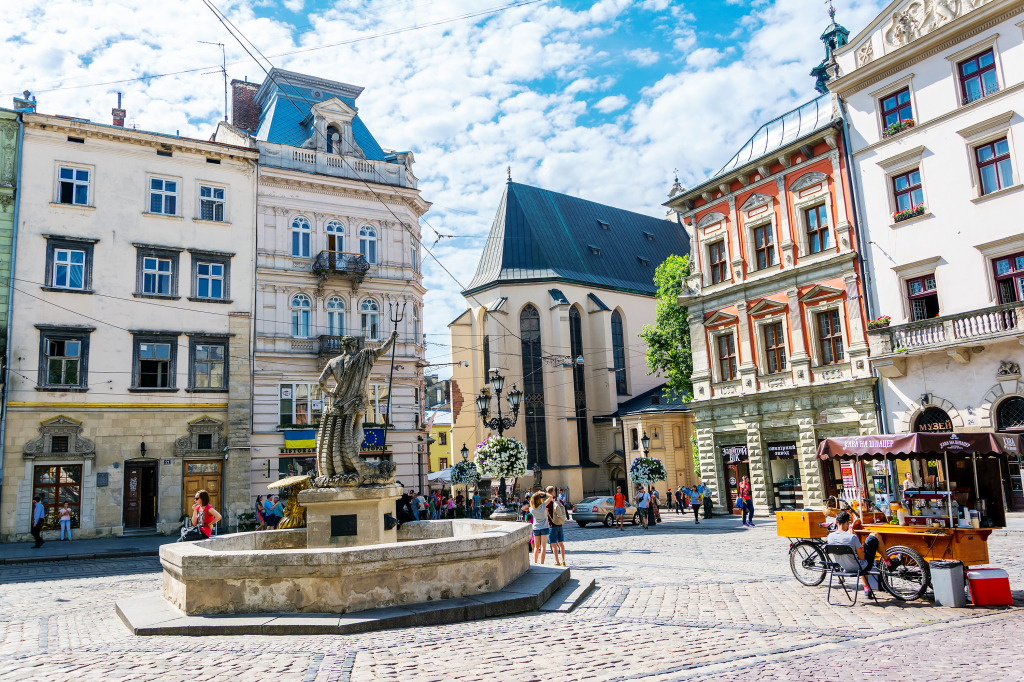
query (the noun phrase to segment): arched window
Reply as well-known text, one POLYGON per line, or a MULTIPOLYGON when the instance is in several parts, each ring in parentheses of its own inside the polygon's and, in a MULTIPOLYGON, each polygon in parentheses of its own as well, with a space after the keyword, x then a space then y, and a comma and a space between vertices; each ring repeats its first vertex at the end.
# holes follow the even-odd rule
POLYGON ((582 338, 582 319, 578 306, 572 306, 569 311, 570 351, 573 361, 573 378, 574 402, 579 460, 581 464, 589 460, 589 433, 584 365, 580 360, 584 354, 582 338))
POLYGON ((532 467, 535 463, 543 467, 547 466, 546 433, 544 405, 543 371, 541 337, 539 313, 533 305, 527 305, 522 311, 520 317, 521 354, 523 378, 523 404, 528 456, 528 467, 532 467))
POLYGON ((622 317, 618 310, 612 312, 611 321, 611 330, 614 368, 615 372, 616 391, 618 395, 628 395, 626 371, 626 360, 622 317))
POLYGON ((340 153, 340 133, 336 126, 330 125, 326 127, 327 147, 327 153, 337 154, 340 153))
POLYGON ((301 215, 292 220, 291 233, 291 255, 295 257, 308 258, 311 254, 311 224, 309 220, 301 215))
POLYGON ((485 383, 489 383, 489 372, 491 365, 489 336, 484 336, 482 345, 483 363, 484 376, 485 378, 485 383))
POLYGON ((1000 404, 997 413, 997 428, 1001 431, 1024 431, 1024 398, 1020 397, 1011 397, 1000 404))
POLYGON ((296 338, 310 338, 311 334, 310 326, 311 316, 311 300, 306 294, 297 294, 292 297, 290 305, 291 313, 291 335, 296 338))
POLYGON ((362 226, 359 231, 360 253, 369 263, 373 264, 377 263, 377 235, 375 229, 370 226, 362 226))
POLYGON ((916 418, 914 426, 914 432, 952 432, 953 429, 950 417, 944 410, 936 407, 928 407, 916 418))
POLYGON ((362 335, 368 340, 375 341, 379 339, 379 307, 376 301, 372 299, 366 299, 361 303, 360 310, 362 335))
POLYGON ((326 224, 327 246, 327 250, 333 252, 345 252, 345 231, 344 226, 339 220, 331 220, 326 224))
POLYGON ((339 297, 335 296, 327 299, 326 303, 327 315, 327 334, 333 336, 341 336, 345 335, 345 306, 344 301, 339 297))

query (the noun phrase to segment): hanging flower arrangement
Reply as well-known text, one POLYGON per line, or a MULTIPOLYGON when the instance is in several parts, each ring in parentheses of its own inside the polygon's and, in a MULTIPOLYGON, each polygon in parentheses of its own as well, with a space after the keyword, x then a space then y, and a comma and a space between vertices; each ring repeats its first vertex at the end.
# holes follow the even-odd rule
POLYGON ((635 484, 640 485, 649 485, 655 482, 667 479, 667 472, 665 466, 659 459, 647 457, 638 457, 631 463, 629 471, 630 480, 635 484))
POLYGON ((451 467, 450 476, 450 481, 453 485, 462 486, 471 486, 476 484, 481 478, 480 473, 473 461, 461 461, 456 463, 451 467))
POLYGON ((523 443, 510 437, 492 435, 477 445, 475 452, 475 465, 481 475, 491 478, 515 478, 525 475, 527 468, 527 449, 523 443))

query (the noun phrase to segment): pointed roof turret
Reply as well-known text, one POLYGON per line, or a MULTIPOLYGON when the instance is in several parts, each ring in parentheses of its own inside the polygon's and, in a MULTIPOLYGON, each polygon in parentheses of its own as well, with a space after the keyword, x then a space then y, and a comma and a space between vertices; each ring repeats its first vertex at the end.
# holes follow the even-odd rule
POLYGON ((835 21, 835 9, 830 3, 829 11, 830 23, 820 37, 825 46, 825 59, 811 70, 810 75, 815 78, 815 89, 820 93, 824 94, 828 92, 827 82, 834 75, 833 70, 835 66, 834 52, 847 44, 850 31, 835 21))

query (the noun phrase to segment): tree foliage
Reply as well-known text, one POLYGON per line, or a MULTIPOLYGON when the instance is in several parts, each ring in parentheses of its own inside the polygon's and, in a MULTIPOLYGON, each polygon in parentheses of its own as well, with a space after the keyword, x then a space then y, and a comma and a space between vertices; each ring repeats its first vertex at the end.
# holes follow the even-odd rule
POLYGON ((692 399, 692 387, 691 376, 693 368, 687 308, 678 305, 677 299, 681 292, 683 279, 690 274, 690 257, 673 255, 656 268, 654 280, 657 286, 656 322, 654 326, 644 325, 640 335, 648 347, 646 358, 650 374, 657 374, 665 378, 668 388, 687 402, 692 399))

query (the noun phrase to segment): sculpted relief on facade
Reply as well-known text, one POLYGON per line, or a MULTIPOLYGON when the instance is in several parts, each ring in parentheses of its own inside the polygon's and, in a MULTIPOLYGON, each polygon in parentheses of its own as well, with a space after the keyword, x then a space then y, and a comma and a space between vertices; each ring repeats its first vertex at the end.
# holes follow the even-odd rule
MULTIPOLYGON (((912 0, 911 2, 894 12, 891 18, 884 23, 883 32, 886 45, 893 49, 901 47, 943 26, 947 23, 987 3, 989 0, 912 0)), ((863 46, 858 52, 858 64, 870 62, 870 55, 866 60, 861 61, 863 46)), ((870 52, 870 42, 866 46, 870 52)))

